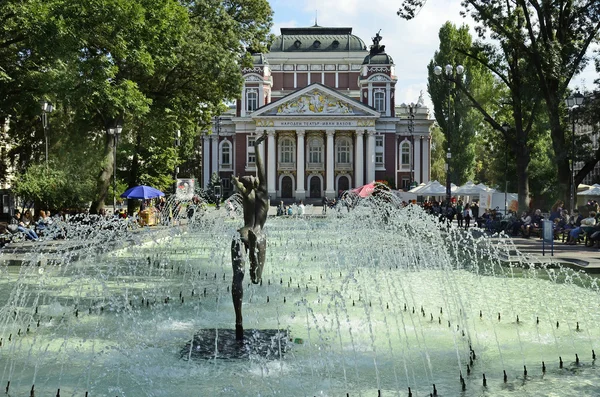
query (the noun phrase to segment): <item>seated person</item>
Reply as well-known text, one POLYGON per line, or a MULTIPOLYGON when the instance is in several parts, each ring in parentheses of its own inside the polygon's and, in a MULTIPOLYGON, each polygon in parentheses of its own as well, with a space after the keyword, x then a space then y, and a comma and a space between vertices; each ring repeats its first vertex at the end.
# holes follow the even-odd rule
MULTIPOLYGON (((285 215, 285 207, 283 201, 280 201, 280 203, 278 207, 277 208, 277 216, 285 215)), ((324 205, 325 207, 325 204, 324 205)))
POLYGON ((524 231, 524 227, 529 225, 531 222, 531 216, 529 216, 528 212, 524 211, 519 219, 515 221, 512 225, 512 236, 517 236, 519 233, 519 231, 523 232, 524 231))
POLYGON ((572 229, 569 233, 569 238, 566 244, 572 245, 576 244, 580 236, 584 231, 584 227, 591 227, 596 225, 596 212, 590 212, 589 216, 581 221, 581 225, 572 229))
POLYGON ((15 214, 11 220, 10 225, 16 225, 18 231, 25 234, 26 239, 34 241, 38 241, 39 237, 35 231, 26 227, 24 222, 21 219, 21 214, 19 210, 15 210, 15 214))
POLYGON ((535 229, 540 229, 542 226, 543 217, 542 217, 540 209, 536 209, 533 216, 531 218, 531 222, 527 225, 523 225, 522 228, 523 236, 527 238, 529 238, 531 234, 531 231, 535 229))

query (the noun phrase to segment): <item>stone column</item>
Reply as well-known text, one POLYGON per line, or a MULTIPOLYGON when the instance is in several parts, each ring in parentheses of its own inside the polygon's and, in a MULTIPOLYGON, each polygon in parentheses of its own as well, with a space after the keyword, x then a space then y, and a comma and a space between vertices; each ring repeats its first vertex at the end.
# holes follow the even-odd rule
POLYGON ((210 180, 211 171, 210 168, 210 138, 207 134, 203 138, 203 147, 202 151, 203 161, 203 188, 207 188, 210 180))
POLYGON ((218 136, 216 135, 212 135, 211 137, 212 149, 211 147, 212 161, 211 174, 219 171, 218 164, 219 166, 219 159, 218 140, 218 136))
POLYGON ((389 117, 391 116, 391 89, 389 81, 388 83, 386 83, 386 99, 385 115, 389 117))
POLYGON ((369 183, 373 182, 375 179, 375 130, 367 130, 367 140, 366 161, 367 159, 366 170, 367 178, 366 182, 369 183))
POLYGON ((276 149, 275 136, 276 134, 274 130, 267 130, 268 137, 267 138, 268 154, 267 158, 265 162, 267 175, 268 193, 273 200, 276 196, 276 149))
POLYGON ((363 145, 364 139, 364 130, 357 129, 355 133, 356 137, 355 152, 355 187, 358 187, 364 185, 364 149, 363 145))
POLYGON ((413 136, 413 146, 414 144, 413 153, 414 153, 413 164, 414 173, 413 178, 418 184, 421 183, 421 148, 423 136, 413 136))
POLYGON ((327 140, 327 145, 326 168, 326 186, 325 195, 329 198, 335 198, 336 193, 334 186, 334 157, 335 153, 334 148, 334 140, 335 130, 326 130, 327 140))
POLYGON ((296 130, 297 138, 297 163, 296 167, 297 173, 297 177, 296 190, 295 195, 296 199, 300 199, 304 200, 306 198, 305 183, 305 143, 304 139, 305 135, 305 130, 296 130))

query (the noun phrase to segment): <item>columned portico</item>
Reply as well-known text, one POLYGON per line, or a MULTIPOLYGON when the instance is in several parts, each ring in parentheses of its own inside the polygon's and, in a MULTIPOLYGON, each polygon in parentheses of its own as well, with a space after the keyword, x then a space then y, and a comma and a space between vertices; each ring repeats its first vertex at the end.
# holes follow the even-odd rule
POLYGON ((275 134, 275 130, 269 129, 271 130, 267 130, 267 138, 268 154, 266 162, 267 166, 267 175, 268 193, 271 197, 276 198, 276 153, 275 134))
POLYGON ((358 187, 365 185, 363 179, 364 173, 363 165, 364 163, 364 151, 363 146, 364 132, 361 128, 356 131, 355 157, 355 186, 358 187))
POLYGON ((304 184, 305 178, 305 143, 304 145, 305 130, 301 129, 296 130, 297 138, 297 183, 296 185, 297 189, 295 195, 297 199, 306 199, 306 193, 304 184))
POLYGON ((327 141, 326 145, 327 149, 326 164, 326 186, 325 195, 330 198, 335 197, 334 176, 334 140, 335 130, 329 129, 326 132, 327 141))

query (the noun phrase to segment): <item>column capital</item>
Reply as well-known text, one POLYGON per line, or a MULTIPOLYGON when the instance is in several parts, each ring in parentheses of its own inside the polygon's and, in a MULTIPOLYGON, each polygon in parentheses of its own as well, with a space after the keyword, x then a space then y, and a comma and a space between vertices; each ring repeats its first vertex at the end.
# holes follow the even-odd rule
POLYGON ((267 129, 265 131, 269 137, 273 137, 277 134, 276 133, 275 129, 271 128, 267 129))
POLYGON ((367 129, 366 132, 369 136, 371 136, 375 135, 376 131, 375 129, 367 129))
POLYGON ((329 136, 333 137, 335 134, 335 129, 326 129, 326 134, 329 138, 329 136))
POLYGON ((356 131, 355 129, 355 133, 357 137, 362 137, 364 134, 365 130, 361 129, 357 129, 356 131))
POLYGON ((218 141, 219 136, 215 134, 211 134, 210 139, 214 141, 218 141))
POLYGON ((297 129, 296 131, 296 135, 299 137, 301 137, 305 136, 306 132, 304 129, 297 129))

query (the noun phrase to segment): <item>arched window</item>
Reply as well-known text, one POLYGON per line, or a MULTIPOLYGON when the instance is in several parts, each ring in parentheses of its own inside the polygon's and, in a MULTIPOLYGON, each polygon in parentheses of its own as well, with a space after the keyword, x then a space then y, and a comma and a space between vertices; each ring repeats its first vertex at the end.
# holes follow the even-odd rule
POLYGON ((336 159, 338 164, 351 164, 351 144, 348 138, 342 138, 338 140, 336 147, 336 159))
POLYGON ((294 163, 295 159, 295 149, 294 142, 288 138, 284 138, 280 144, 280 163, 294 163))
POLYGON ((379 112, 385 112, 385 91, 382 89, 376 89, 374 93, 374 105, 375 109, 379 112))
POLYGON ((308 162, 311 164, 321 164, 323 160, 323 155, 322 157, 323 150, 323 146, 322 141, 317 138, 314 138, 309 141, 309 146, 308 153, 309 151, 308 162))
POLYGON ((410 143, 407 141, 403 141, 400 145, 400 165, 401 169, 410 169, 411 154, 410 151, 410 143))
POLYGON ((258 107, 258 91, 255 89, 247 89, 246 92, 246 110, 249 112, 255 111, 258 107))
POLYGON ((222 142, 221 151, 221 164, 223 167, 227 167, 231 166, 231 143, 227 141, 222 142))

